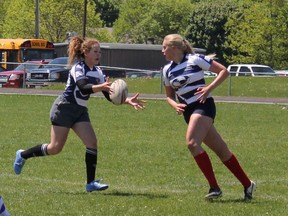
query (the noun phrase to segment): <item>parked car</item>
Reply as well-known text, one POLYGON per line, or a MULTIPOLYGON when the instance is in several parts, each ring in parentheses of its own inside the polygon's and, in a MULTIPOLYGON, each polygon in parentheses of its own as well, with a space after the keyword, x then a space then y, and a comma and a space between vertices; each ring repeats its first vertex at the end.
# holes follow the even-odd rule
POLYGON ((212 72, 208 71, 204 71, 204 77, 213 77, 217 76, 217 73, 212 72))
POLYGON ((288 76, 288 70, 275 70, 276 75, 279 76, 288 76))
POLYGON ((69 73, 70 68, 68 65, 68 57, 60 57, 52 60, 50 63, 39 69, 35 69, 31 70, 27 73, 26 84, 27 87, 46 86, 50 85, 54 83, 62 83, 67 81, 69 73))
POLYGON ((110 67, 104 66, 100 66, 100 67, 106 76, 110 77, 111 78, 124 78, 126 77, 126 73, 124 69, 110 67))
POLYGON ((250 64, 232 64, 234 65, 229 65, 228 68, 227 68, 231 75, 232 76, 276 76, 276 74, 274 70, 270 67, 266 65, 250 64))
POLYGON ((0 72, 3 72, 7 70, 1 66, 0 67, 0 72))
POLYGON ((48 64, 50 60, 42 60, 38 61, 34 60, 29 60, 24 63, 19 65, 13 70, 8 71, 0 72, 0 87, 13 88, 19 88, 23 87, 23 79, 24 75, 26 75, 28 71, 33 69, 40 68, 45 64, 48 64))
POLYGON ((149 77, 148 73, 144 72, 134 71, 129 71, 131 72, 126 72, 126 78, 149 78, 149 77))
POLYGON ((148 74, 149 77, 154 78, 161 78, 162 75, 160 71, 158 72, 152 72, 148 74))

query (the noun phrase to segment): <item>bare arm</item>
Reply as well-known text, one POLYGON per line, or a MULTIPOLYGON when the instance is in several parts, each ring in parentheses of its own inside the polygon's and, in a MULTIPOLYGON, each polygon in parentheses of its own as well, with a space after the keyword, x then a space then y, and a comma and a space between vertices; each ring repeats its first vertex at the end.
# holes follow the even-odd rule
POLYGON ((209 87, 210 93, 213 90, 223 82, 229 75, 229 73, 227 69, 221 64, 215 61, 214 60, 211 66, 210 65, 209 71, 213 72, 217 74, 216 78, 210 83, 208 87, 209 87))
POLYGON ((198 99, 200 103, 204 103, 205 102, 207 97, 212 90, 213 90, 223 82, 229 75, 229 73, 227 69, 221 64, 215 61, 213 61, 209 69, 209 71, 213 72, 217 74, 216 78, 207 86, 205 87, 199 87, 196 92, 195 95, 199 95, 198 99))
POLYGON ((166 90, 166 97, 167 101, 171 106, 172 107, 176 110, 177 114, 181 115, 185 110, 186 104, 183 104, 177 103, 176 99, 175 90, 170 86, 165 86, 166 90))

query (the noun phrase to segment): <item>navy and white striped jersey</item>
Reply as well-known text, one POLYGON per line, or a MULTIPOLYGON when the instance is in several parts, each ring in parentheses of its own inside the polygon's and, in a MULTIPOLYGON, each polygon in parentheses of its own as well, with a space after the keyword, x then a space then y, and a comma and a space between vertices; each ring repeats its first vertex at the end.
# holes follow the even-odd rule
MULTIPOLYGON (((163 74, 164 82, 165 86, 170 86, 174 89, 180 103, 190 104, 197 101, 198 95, 194 95, 198 87, 202 87, 205 86, 204 73, 205 70, 209 70, 213 60, 207 56, 196 54, 187 54, 183 59, 181 63, 177 64, 172 61, 163 68, 163 74)), ((211 95, 207 96, 211 98, 211 95)))
POLYGON ((94 85, 104 83, 106 78, 102 71, 99 67, 95 66, 91 69, 83 62, 85 61, 82 61, 75 64, 74 64, 69 73, 69 74, 65 90, 63 94, 63 95, 69 102, 77 104, 83 106, 87 107, 87 103, 89 98, 90 98, 90 94, 83 95, 76 84, 76 81, 83 79, 86 79, 87 84, 92 84, 94 85))

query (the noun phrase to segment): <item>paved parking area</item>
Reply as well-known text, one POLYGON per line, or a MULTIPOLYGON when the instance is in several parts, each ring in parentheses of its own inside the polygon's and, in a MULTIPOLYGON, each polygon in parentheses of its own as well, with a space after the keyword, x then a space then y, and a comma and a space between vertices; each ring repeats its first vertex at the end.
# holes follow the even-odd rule
MULTIPOLYGON (((214 96, 215 101, 217 102, 221 102, 242 103, 249 103, 270 104, 279 104, 288 105, 288 97, 286 98, 267 98, 249 97, 245 97, 225 96, 214 96)), ((27 95, 31 94, 36 95, 48 95, 55 96, 59 95, 64 91, 57 90, 37 89, 32 89, 26 88, 28 89, 18 88, 0 88, 0 94, 20 94, 27 95)), ((147 99, 156 99, 165 100, 165 95, 163 94, 141 94, 140 92, 140 98, 147 99)), ((98 97, 103 97, 102 93, 96 93, 95 96, 98 97)))

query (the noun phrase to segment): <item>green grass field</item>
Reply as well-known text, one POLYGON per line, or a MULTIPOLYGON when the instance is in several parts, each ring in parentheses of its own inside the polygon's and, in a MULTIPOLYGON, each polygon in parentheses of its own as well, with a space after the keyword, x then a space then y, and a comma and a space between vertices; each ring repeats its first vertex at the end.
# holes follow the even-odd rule
POLYGON ((85 148, 72 131, 62 153, 58 155, 44 158, 33 158, 27 161, 21 176, 16 176, 13 171, 13 164, 16 150, 21 148, 26 149, 40 143, 49 142, 50 134, 49 109, 55 97, 51 96, 34 96, 0 95, 1 134, 0 145, 1 152, 0 161, 0 193, 4 199, 6 206, 12 215, 28 216, 65 215, 79 216, 98 215, 133 215, 137 216, 168 215, 198 215, 270 215, 281 216, 287 215, 287 196, 288 174, 285 167, 287 163, 287 145, 288 106, 281 105, 239 104, 217 103, 217 116, 214 123, 251 178, 256 182, 258 187, 253 199, 250 203, 242 202, 243 190, 241 185, 212 152, 207 149, 213 163, 216 175, 224 193, 223 197, 213 202, 208 202, 203 199, 209 188, 206 181, 187 150, 185 143, 185 134, 186 126, 181 116, 177 115, 165 101, 153 100, 148 100, 146 109, 142 111, 136 111, 131 107, 125 105, 121 106, 116 106, 101 98, 92 98, 89 103, 90 116, 98 137, 99 149, 97 176, 110 185, 108 190, 100 192, 85 193, 85 165, 84 160, 85 148))

